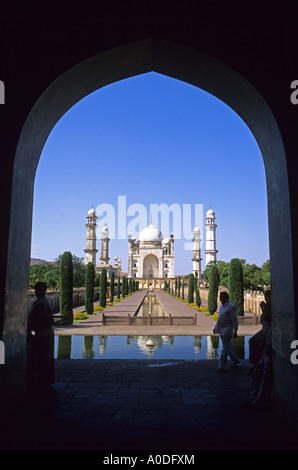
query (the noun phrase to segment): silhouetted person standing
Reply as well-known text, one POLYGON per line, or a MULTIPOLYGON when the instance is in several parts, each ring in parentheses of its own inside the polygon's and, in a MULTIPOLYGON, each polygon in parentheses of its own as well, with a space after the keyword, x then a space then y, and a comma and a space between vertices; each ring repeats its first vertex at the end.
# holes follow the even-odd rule
POLYGON ((29 352, 28 357, 29 375, 29 379, 35 381, 39 389, 47 391, 54 382, 54 336, 53 323, 54 323, 52 311, 49 303, 45 295, 46 293, 46 284, 42 282, 38 282, 34 287, 37 299, 34 303, 33 308, 29 316, 28 323, 28 348, 29 352))
POLYGON ((248 404, 255 409, 261 407, 270 400, 273 389, 273 369, 272 358, 273 354, 272 341, 271 312, 271 301, 270 292, 267 292, 266 301, 262 306, 263 316, 263 322, 265 338, 265 344, 262 355, 254 369, 251 390, 248 404))

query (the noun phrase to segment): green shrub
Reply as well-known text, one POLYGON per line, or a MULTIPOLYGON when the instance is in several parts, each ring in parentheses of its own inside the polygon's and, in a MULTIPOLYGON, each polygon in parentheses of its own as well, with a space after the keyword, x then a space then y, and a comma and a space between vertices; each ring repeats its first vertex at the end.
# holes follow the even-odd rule
POLYGON ((75 314, 74 313, 73 318, 75 320, 84 320, 89 318, 89 315, 85 312, 79 312, 75 314))
POLYGON ((114 298, 114 279, 115 275, 113 271, 111 272, 110 283, 110 302, 112 302, 113 304, 114 298))
POLYGON ((94 290, 94 285, 95 275, 94 264, 90 261, 87 265, 86 269, 85 294, 85 306, 87 314, 89 315, 93 314, 93 310, 94 290))
POLYGON ((63 253, 61 260, 60 273, 60 308, 61 320, 63 324, 73 324, 73 274, 72 257, 71 253, 67 251, 63 253))
POLYGON ((190 304, 194 303, 194 276, 192 273, 189 275, 188 292, 188 303, 190 304))
POLYGON ((101 270, 100 283, 100 307, 101 305, 104 309, 106 306, 106 301, 107 283, 107 277, 106 268, 104 268, 101 270))
POLYGON ((243 267, 241 262, 239 258, 231 259, 229 267, 229 298, 231 302, 236 306, 237 315, 242 316, 244 315, 244 303, 243 280, 243 267))
POLYGON ((217 301, 219 282, 220 280, 217 266, 213 265, 211 269, 210 269, 208 278, 209 282, 208 304, 208 308, 210 315, 212 315, 216 312, 217 308, 217 301))

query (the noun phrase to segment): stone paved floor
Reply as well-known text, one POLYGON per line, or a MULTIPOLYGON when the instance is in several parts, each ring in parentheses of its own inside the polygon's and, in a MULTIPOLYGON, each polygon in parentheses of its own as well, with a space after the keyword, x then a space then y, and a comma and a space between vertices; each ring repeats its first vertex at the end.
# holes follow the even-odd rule
POLYGON ((142 360, 56 360, 56 382, 53 387, 53 396, 41 399, 31 396, 26 403, 5 426, 5 438, 1 439, 1 447, 7 449, 55 449, 154 450, 187 450, 222 449, 297 449, 297 440, 274 413, 271 405, 259 412, 250 412, 243 405, 248 396, 251 379, 248 375, 248 363, 244 361, 242 369, 228 369, 225 374, 217 374, 217 361, 210 360, 190 361, 142 360))

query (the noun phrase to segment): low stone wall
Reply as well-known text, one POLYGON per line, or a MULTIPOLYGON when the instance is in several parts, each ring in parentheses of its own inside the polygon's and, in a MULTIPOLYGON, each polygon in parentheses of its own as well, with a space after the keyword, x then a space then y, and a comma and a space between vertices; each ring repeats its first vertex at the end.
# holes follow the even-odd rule
POLYGON ((110 316, 103 314, 102 317, 102 323, 104 326, 111 325, 125 325, 144 326, 170 326, 174 325, 176 326, 180 326, 197 325, 197 315, 189 316, 151 316, 152 315, 137 317, 139 316, 130 316, 129 314, 126 316, 118 316, 114 315, 110 316))
MULTIPOLYGON (((259 292, 248 291, 244 291, 244 311, 250 313, 258 315, 262 315, 261 314, 260 302, 265 301, 264 294, 259 292)), ((208 288, 199 288, 201 299, 206 301, 208 300, 208 296, 209 290, 208 288)), ((218 296, 218 304, 220 304, 219 296, 221 291, 226 291, 228 290, 224 287, 220 287, 219 289, 218 296)))
MULTIPOLYGON (((51 306, 53 313, 58 313, 60 310, 60 306, 59 302, 60 298, 60 291, 49 291, 45 294, 51 306)), ((85 304, 85 289, 73 289, 73 306, 74 308, 85 304)), ((30 313, 33 307, 33 303, 35 302, 36 298, 35 293, 28 293, 28 314, 30 313)), ((98 289, 95 288, 95 295, 94 300, 98 300, 99 296, 98 289)))

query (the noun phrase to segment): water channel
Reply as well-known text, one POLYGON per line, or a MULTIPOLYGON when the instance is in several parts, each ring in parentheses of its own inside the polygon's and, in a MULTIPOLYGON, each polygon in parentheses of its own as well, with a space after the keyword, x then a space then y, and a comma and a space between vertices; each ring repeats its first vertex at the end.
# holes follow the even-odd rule
MULTIPOLYGON (((137 335, 133 336, 117 335, 97 335, 93 336, 89 335, 55 335, 55 359, 158 359, 189 360, 212 359, 218 359, 221 353, 222 346, 218 335, 186 336, 161 336, 137 335), (148 346, 148 340, 153 340, 154 346, 148 346)), ((251 336, 239 336, 231 341, 240 359, 248 359, 249 348, 248 347, 248 341, 251 336)))
POLYGON ((163 309, 154 292, 149 291, 144 298, 140 308, 137 312, 136 316, 138 317, 152 315, 150 316, 161 317, 165 317, 167 316, 163 309))

